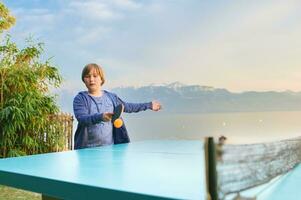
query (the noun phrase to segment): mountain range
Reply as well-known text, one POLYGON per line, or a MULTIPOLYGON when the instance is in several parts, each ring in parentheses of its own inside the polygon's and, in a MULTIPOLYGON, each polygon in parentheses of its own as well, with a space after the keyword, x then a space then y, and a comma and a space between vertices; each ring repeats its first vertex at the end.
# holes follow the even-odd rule
MULTIPOLYGON (((118 96, 126 102, 146 102, 155 99, 161 102, 165 112, 176 113, 204 113, 227 112, 251 112, 274 111, 294 111, 301 110, 301 92, 283 91, 284 92, 269 91, 263 92, 249 91, 238 93, 231 92, 226 89, 215 88, 210 86, 190 85, 185 85, 175 81, 174 83, 158 85, 151 85, 139 87, 117 87, 109 90, 119 95, 118 96)), ((72 101, 74 96, 70 95, 70 92, 60 92, 59 101, 62 110, 68 112, 72 112, 72 101)))

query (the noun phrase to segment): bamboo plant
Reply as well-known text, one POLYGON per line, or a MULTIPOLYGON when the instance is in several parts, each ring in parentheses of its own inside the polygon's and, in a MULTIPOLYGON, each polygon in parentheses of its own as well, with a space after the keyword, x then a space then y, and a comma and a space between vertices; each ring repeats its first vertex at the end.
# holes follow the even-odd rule
MULTIPOLYGON (((59 111, 55 96, 49 92, 51 87, 59 87, 62 80, 57 68, 50 64, 50 60, 42 61, 40 58, 43 51, 43 44, 28 41, 26 47, 21 49, 13 42, 10 36, 7 35, 1 39, 0 50, 0 157, 9 157, 48 152, 61 150, 65 143, 62 132, 62 128, 58 120, 54 117, 59 111)), ((4 30, 7 29, 14 23, 14 18, 9 15, 8 11, 2 3, 0 3, 0 27, 2 35, 4 30)))

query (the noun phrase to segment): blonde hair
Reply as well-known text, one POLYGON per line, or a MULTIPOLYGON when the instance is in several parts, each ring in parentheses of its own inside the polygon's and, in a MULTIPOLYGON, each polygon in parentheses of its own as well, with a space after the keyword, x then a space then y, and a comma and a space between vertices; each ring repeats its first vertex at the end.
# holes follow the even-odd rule
POLYGON ((84 77, 90 73, 93 68, 100 77, 102 82, 101 84, 102 86, 105 82, 105 79, 103 70, 102 70, 101 66, 98 65, 94 63, 89 63, 91 64, 88 64, 83 68, 82 73, 82 80, 84 83, 84 77))

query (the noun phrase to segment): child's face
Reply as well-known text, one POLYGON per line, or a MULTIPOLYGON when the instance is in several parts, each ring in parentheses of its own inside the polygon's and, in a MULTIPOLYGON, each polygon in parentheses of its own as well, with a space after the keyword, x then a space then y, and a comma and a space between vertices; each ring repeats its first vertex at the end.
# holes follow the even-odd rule
POLYGON ((100 76, 96 71, 95 69, 91 69, 91 71, 85 76, 84 77, 84 82, 86 86, 87 87, 89 92, 99 91, 100 90, 102 81, 100 76))

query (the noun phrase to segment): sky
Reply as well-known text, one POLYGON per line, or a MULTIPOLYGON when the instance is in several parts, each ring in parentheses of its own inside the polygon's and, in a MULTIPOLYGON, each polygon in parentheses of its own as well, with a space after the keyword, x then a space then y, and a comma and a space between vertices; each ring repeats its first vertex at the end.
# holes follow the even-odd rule
POLYGON ((16 24, 9 32, 16 43, 22 47, 26 38, 32 36, 38 41, 45 43, 44 58, 51 58, 51 62, 58 67, 64 79, 63 90, 77 91, 84 88, 81 78, 82 68, 88 63, 97 63, 103 66, 107 79, 105 87, 110 88, 121 86, 139 86, 177 82, 189 85, 194 84, 219 88, 225 88, 233 92, 252 91, 282 91, 286 90, 301 91, 301 1, 295 0, 232 0, 228 1, 220 0, 208 1, 200 0, 60 0, 3 0, 4 4, 8 7, 17 20, 16 24))

